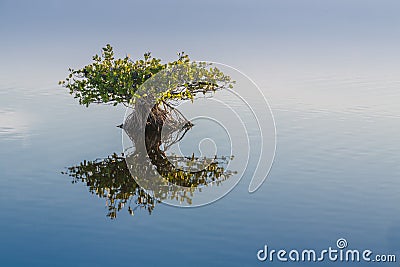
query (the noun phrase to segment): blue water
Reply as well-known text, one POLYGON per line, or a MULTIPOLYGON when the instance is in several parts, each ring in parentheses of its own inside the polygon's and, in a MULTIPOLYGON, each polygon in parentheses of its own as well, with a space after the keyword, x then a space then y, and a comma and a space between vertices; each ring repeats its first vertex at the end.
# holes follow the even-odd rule
POLYGON ((35 266, 272 266, 342 266, 354 264, 339 262, 302 263, 258 262, 256 253, 266 245, 271 249, 310 249, 321 250, 336 246, 338 238, 346 238, 349 249, 371 250, 376 254, 396 254, 397 263, 356 263, 357 266, 399 266, 400 256, 400 93, 399 64, 400 22, 398 1, 266 1, 119 1, 115 3, 104 1, 41 1, 31 2, 2 0, 0 6, 0 267, 35 266), (124 208, 115 220, 108 219, 105 199, 91 194, 85 183, 72 184, 72 178, 62 173, 70 166, 122 152, 121 129, 114 126, 122 123, 125 111, 123 107, 95 105, 85 109, 56 83, 67 76, 67 68, 84 66, 106 43, 111 43, 120 57, 130 54, 135 59, 148 50, 165 61, 174 60, 176 52, 185 51, 194 59, 215 61, 231 65, 253 78, 269 100, 276 123, 277 147, 274 164, 266 182, 253 195, 247 192, 251 177, 248 172, 233 191, 217 202, 200 208, 184 209, 158 204, 150 216, 146 210, 137 210, 133 218, 124 208))
MULTIPOLYGON (((101 105, 85 108, 78 105, 64 90, 54 86, 35 88, 1 85, 1 110, 3 118, 1 137, 0 167, 1 173, 0 205, 2 213, 0 222, 2 266, 173 266, 252 266, 268 264, 257 262, 256 252, 265 245, 278 249, 307 248, 322 249, 333 246, 338 238, 345 237, 351 248, 370 249, 377 253, 400 254, 400 223, 399 136, 398 132, 399 110, 395 105, 389 105, 393 97, 399 97, 398 82, 388 83, 380 82, 386 89, 379 99, 373 102, 381 105, 321 108, 321 104, 303 103, 301 98, 284 99, 275 95, 273 110, 276 119, 278 147, 274 165, 266 183, 254 194, 246 193, 249 180, 246 176, 232 192, 212 205, 191 209, 181 209, 159 204, 150 216, 144 209, 131 217, 126 210, 119 213, 115 221, 106 217, 105 200, 90 194, 84 183, 71 184, 71 178, 60 173, 66 168, 82 161, 105 157, 115 152, 121 152, 121 130, 115 127, 123 119, 124 109, 101 105)), ((346 95, 348 83, 337 84, 329 80, 296 83, 319 92, 320 84, 337 86, 336 95, 346 95)), ((371 84, 358 82, 352 93, 363 93, 371 84)), ((342 264, 325 262, 321 266, 338 266, 342 264)))

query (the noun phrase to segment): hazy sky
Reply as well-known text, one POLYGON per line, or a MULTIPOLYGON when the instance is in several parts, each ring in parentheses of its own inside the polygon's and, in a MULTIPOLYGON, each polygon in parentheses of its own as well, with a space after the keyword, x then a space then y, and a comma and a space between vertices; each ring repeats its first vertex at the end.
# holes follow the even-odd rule
POLYGON ((386 66, 383 71, 395 70, 400 59, 398 49, 400 42, 400 1, 389 1, 344 0, 312 1, 279 0, 273 1, 57 1, 53 0, 41 1, 0 0, 0 43, 1 73, 0 80, 44 79, 50 72, 63 77, 68 66, 80 66, 85 63, 107 43, 112 43, 119 55, 130 54, 134 57, 148 51, 167 60, 174 58, 177 51, 186 51, 192 58, 222 62, 239 68, 263 84, 265 73, 274 73, 272 77, 293 70, 302 70, 339 69, 375 68, 386 66))

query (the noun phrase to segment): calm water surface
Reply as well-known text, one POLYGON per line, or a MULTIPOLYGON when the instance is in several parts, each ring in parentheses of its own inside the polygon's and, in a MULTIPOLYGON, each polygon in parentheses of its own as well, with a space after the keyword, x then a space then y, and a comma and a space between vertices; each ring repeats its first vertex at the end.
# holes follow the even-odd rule
MULTIPOLYGON (((344 78, 323 76, 295 80, 280 85, 286 89, 262 87, 270 99, 276 122, 278 146, 274 165, 266 182, 255 194, 248 194, 247 189, 250 178, 248 173, 233 191, 223 199, 205 207, 190 209, 173 208, 162 204, 157 205, 150 216, 146 210, 138 210, 132 218, 125 209, 120 212, 116 220, 108 219, 105 200, 91 194, 83 183, 71 184, 71 178, 60 173, 67 167, 122 151, 121 129, 114 127, 122 122, 125 109, 102 105, 85 108, 80 106, 65 91, 52 84, 27 86, 17 82, 0 81, 0 221, 1 237, 0 246, 2 266, 253 266, 270 264, 256 262, 256 252, 266 244, 275 249, 324 249, 335 244, 337 238, 344 237, 352 248, 370 249, 378 253, 400 254, 400 136, 399 132, 400 112, 398 105, 400 81, 395 79, 344 78)), ((319 266, 341 266, 341 264, 325 262, 319 266)))
MULTIPOLYGON (((400 266, 400 63, 400 21, 399 16, 400 2, 395 0, 375 1, 310 1, 233 1, 229 0, 173 1, 22 1, 0 0, 0 267, 109 266, 122 267, 139 266, 347 266, 342 262, 300 263, 257 262, 256 252, 267 244, 271 249, 311 249, 320 250, 336 246, 336 239, 346 238, 351 249, 370 249, 376 253, 397 255, 397 263, 377 264, 355 264, 359 266, 400 266), (138 209, 132 218, 125 207, 114 221, 107 217, 106 200, 90 193, 86 183, 72 184, 72 178, 61 173, 85 160, 93 160, 122 152, 121 129, 114 127, 123 122, 124 108, 101 105, 84 108, 56 83, 66 77, 68 67, 81 68, 107 43, 113 45, 119 58, 129 54, 136 59, 148 50, 166 61, 176 60, 175 52, 186 51, 192 59, 222 62, 239 69, 255 80, 270 102, 277 128, 277 150, 273 167, 267 180, 255 194, 247 194, 251 174, 247 172, 236 188, 224 198, 211 205, 193 209, 182 209, 158 204, 150 216, 147 211, 138 209)), ((254 129, 249 128, 249 135, 255 135, 254 129)))

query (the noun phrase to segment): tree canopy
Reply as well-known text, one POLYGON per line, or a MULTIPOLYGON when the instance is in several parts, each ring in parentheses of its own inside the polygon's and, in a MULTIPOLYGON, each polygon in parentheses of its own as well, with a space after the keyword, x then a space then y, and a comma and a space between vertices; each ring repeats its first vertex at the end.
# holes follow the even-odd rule
POLYGON ((119 156, 115 153, 104 159, 93 161, 85 161, 77 166, 69 167, 66 173, 73 177, 73 183, 80 181, 87 184, 91 193, 106 199, 110 218, 115 218, 118 212, 127 204, 129 213, 133 214, 136 207, 144 208, 151 212, 158 201, 173 199, 192 205, 192 194, 198 189, 209 184, 219 185, 237 172, 225 169, 233 155, 208 158, 197 158, 193 156, 172 156, 165 153, 172 145, 180 141, 193 125, 178 109, 174 104, 181 101, 194 100, 197 94, 210 94, 218 90, 233 87, 234 81, 210 63, 190 61, 189 57, 183 53, 178 54, 178 60, 163 64, 160 59, 153 58, 150 53, 145 53, 143 59, 132 61, 129 56, 122 58, 115 58, 113 48, 108 44, 102 50, 102 54, 93 56, 93 62, 79 69, 70 68, 68 77, 59 83, 70 90, 71 94, 83 105, 88 106, 93 103, 103 103, 115 105, 122 104, 133 107, 121 127, 127 135, 135 149, 128 154, 119 156), (151 190, 151 195, 140 186, 151 190), (178 189, 176 185, 186 189, 178 189))
POLYGON ((156 102, 168 102, 172 100, 192 100, 197 93, 202 93, 204 94, 228 87, 232 87, 233 81, 218 69, 210 67, 211 64, 200 62, 192 62, 187 55, 182 52, 178 54, 178 59, 168 63, 162 63, 160 59, 151 57, 151 53, 145 53, 143 58, 135 61, 128 56, 116 59, 112 45, 108 44, 102 49, 101 55, 97 54, 93 56, 93 62, 79 69, 75 69, 69 68, 69 76, 64 80, 59 81, 59 83, 70 90, 70 94, 79 99, 79 103, 88 107, 91 103, 106 103, 116 105, 121 103, 125 104, 129 104, 133 101, 144 96, 148 96, 149 92, 140 92, 139 87, 156 74, 165 69, 183 66, 187 68, 188 75, 193 78, 193 82, 186 82, 180 85, 179 77, 172 77, 176 84, 163 88, 158 88, 152 92, 156 102))

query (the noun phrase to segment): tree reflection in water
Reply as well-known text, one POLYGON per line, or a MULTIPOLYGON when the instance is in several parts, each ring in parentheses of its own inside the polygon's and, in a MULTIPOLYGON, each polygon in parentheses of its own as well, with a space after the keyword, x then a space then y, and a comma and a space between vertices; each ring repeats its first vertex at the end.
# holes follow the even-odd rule
POLYGON ((159 60, 153 59, 147 54, 144 61, 131 62, 129 58, 115 60, 111 45, 107 45, 103 50, 102 57, 95 55, 93 63, 79 70, 72 70, 68 78, 60 83, 67 87, 79 99, 81 104, 99 103, 125 104, 130 107, 131 112, 121 127, 128 138, 132 149, 125 150, 126 155, 114 153, 106 158, 90 161, 84 161, 76 166, 69 167, 66 173, 73 178, 73 183, 81 182, 87 185, 91 193, 106 199, 108 210, 107 216, 113 219, 117 217, 117 213, 127 206, 129 213, 133 215, 136 209, 141 208, 152 212, 157 202, 165 200, 174 200, 192 206, 193 193, 208 185, 219 185, 236 173, 225 169, 231 159, 231 155, 222 157, 200 158, 193 155, 166 155, 169 148, 180 141, 193 126, 176 107, 178 103, 195 99, 197 95, 210 96, 217 91, 233 87, 234 81, 210 63, 192 62, 183 53, 177 61, 162 65, 159 60))
POLYGON ((180 141, 193 125, 171 106, 169 112, 176 114, 175 124, 168 124, 163 130, 162 123, 152 120, 148 117, 144 136, 145 140, 141 142, 140 130, 137 126, 138 114, 135 109, 127 119, 122 127, 131 140, 134 147, 133 152, 127 155, 115 153, 105 158, 89 161, 84 161, 76 166, 69 167, 65 173, 72 177, 72 183, 83 182, 88 188, 90 193, 106 199, 106 205, 108 209, 107 217, 115 219, 120 211, 127 207, 128 212, 134 216, 136 209, 146 209, 150 215, 156 204, 165 199, 174 199, 191 205, 193 194, 195 190, 201 191, 201 187, 209 184, 218 185, 237 172, 226 170, 226 167, 233 156, 225 156, 212 158, 189 156, 166 155, 167 150, 174 144, 180 141), (183 193, 176 190, 176 186, 171 185, 178 185, 190 189, 183 193), (140 184, 146 188, 152 188, 153 192, 147 192, 136 182, 139 178, 140 184), (145 180, 141 179, 146 176, 145 180), (136 176, 132 176, 133 172, 136 176))

